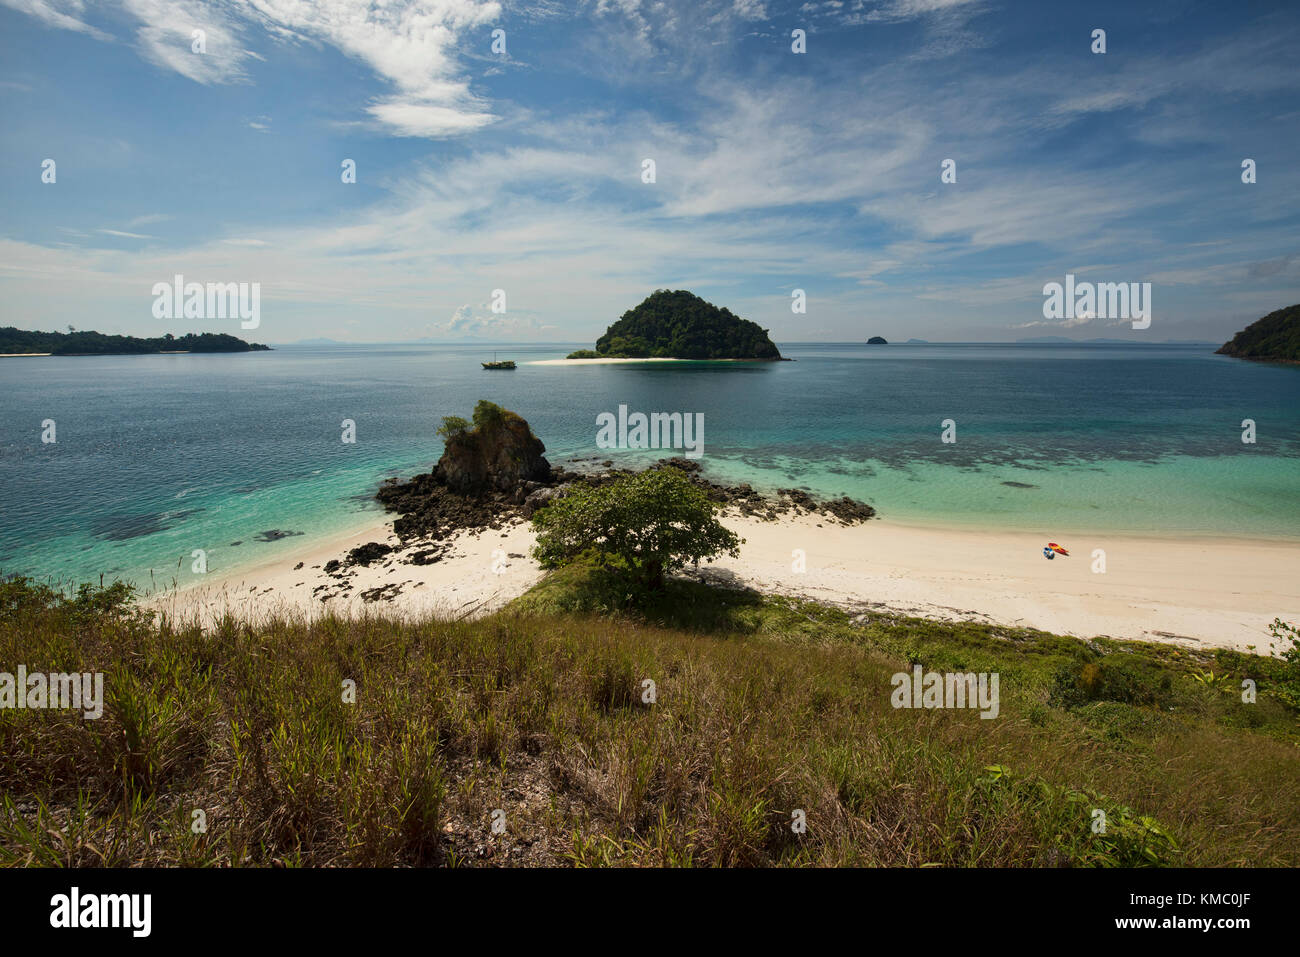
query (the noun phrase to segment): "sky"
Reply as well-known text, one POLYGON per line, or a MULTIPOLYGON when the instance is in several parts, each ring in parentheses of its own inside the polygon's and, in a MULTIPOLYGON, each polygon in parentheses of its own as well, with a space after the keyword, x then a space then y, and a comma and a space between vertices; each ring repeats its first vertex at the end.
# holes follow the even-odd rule
POLYGON ((458 340, 589 342, 656 288, 688 289, 766 327, 777 342, 866 340, 1003 341, 1033 336, 1222 340, 1261 315, 1300 299, 1300 4, 1190 0, 1140 4, 975 0, 315 0, 0 0, 0 325, 150 335, 212 330, 275 344, 320 337, 356 342, 458 340), (155 319, 153 286, 181 274, 187 282, 259 283, 260 326, 245 332, 236 319, 155 319), (1105 315, 1046 318, 1044 284, 1076 282, 1150 283, 1150 328, 1105 315), (1255 161, 1255 183, 1243 183, 1243 160, 1255 161), (355 182, 344 182, 344 161, 355 162, 355 182))

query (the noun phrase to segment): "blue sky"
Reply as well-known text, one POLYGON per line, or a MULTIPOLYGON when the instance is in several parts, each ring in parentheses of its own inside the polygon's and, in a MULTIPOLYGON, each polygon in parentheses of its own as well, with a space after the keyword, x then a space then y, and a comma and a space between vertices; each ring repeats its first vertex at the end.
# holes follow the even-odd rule
POLYGON ((504 341, 589 341, 656 287, 687 288, 769 328, 777 342, 862 339, 1005 340, 1033 335, 1222 340, 1256 317, 1300 299, 1300 5, 1289 3, 1004 3, 991 0, 587 0, 534 2, 305 0, 0 0, 0 325, 148 334, 220 330, 271 343, 316 337, 365 342, 479 336, 504 341), (1102 320, 1045 321, 1042 286, 1070 273, 1082 281, 1152 283, 1153 324, 1142 333, 1102 320), (151 287, 180 273, 189 281, 261 283, 261 328, 243 334, 234 320, 155 320, 151 287), (1257 183, 1241 183, 1242 159, 1257 161, 1257 183), (807 53, 791 52, 791 30, 807 31, 807 53), (342 160, 356 160, 357 183, 341 183, 342 160), (1093 29, 1106 29, 1106 54, 1091 53, 1093 29), (807 291, 807 313, 790 311, 794 288, 807 291), (506 314, 489 310, 493 289, 506 290, 506 314), (56 160, 57 182, 41 183, 41 162, 56 160), (940 182, 943 160, 956 160, 957 182, 940 182), (505 30, 506 55, 492 53, 493 30, 505 30), (642 182, 643 159, 656 161, 656 182, 642 182), (206 53, 193 53, 193 29, 205 30, 206 53))

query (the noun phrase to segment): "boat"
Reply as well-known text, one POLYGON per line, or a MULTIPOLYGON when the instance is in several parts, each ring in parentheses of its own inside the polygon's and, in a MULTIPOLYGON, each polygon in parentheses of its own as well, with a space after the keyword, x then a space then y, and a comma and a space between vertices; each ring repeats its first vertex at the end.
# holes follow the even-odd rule
POLYGON ((516 363, 511 360, 506 360, 498 361, 494 352, 494 359, 490 362, 482 362, 481 365, 486 370, 512 370, 516 369, 516 363))

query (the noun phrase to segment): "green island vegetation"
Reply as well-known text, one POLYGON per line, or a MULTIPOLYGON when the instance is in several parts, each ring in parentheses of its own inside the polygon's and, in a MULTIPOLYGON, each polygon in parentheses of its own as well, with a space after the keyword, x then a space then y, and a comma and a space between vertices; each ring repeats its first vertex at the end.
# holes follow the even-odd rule
POLYGON ((1266 361, 1300 362, 1300 303, 1272 312, 1251 324, 1218 349, 1216 353, 1239 358, 1266 361))
MULTIPOLYGON (((539 555, 553 570, 507 607, 477 620, 388 616, 224 619, 207 629, 139 608, 123 584, 61 591, 19 577, 0 582, 0 660, 25 662, 29 672, 104 672, 103 716, 95 721, 69 710, 0 709, 0 865, 103 866, 551 865, 1188 866, 1300 866, 1300 631, 1278 619, 1272 629, 1284 656, 1061 636, 1027 628, 925 620, 887 612, 854 611, 669 575, 672 568, 730 551, 737 543, 719 532, 707 501, 688 499, 669 470, 563 496, 535 514, 539 555), (975 710, 894 709, 890 677, 918 665, 929 671, 1000 674, 1000 713, 987 721, 975 710), (490 836, 486 823, 495 808, 509 809, 506 835, 490 836), (647 517, 662 506, 696 527, 647 517), (1242 681, 1257 683, 1258 701, 1243 704, 1242 681), (195 808, 208 810, 206 832, 191 828, 195 808), (807 814, 804 833, 790 827, 794 810, 807 814), (1096 809, 1105 812, 1105 834, 1093 831, 1096 809)), ((445 436, 469 435, 466 420, 448 419, 445 436)))
POLYGON ((685 290, 662 290, 657 290, 634 308, 629 310, 596 341, 595 351, 579 350, 566 357, 571 359, 604 357, 617 358, 644 358, 781 360, 781 354, 766 332, 754 322, 740 318, 725 308, 720 308, 685 290))
POLYGON ((268 351, 269 346, 247 342, 232 335, 221 333, 190 333, 177 337, 169 333, 161 337, 147 338, 104 334, 92 331, 74 331, 71 326, 68 333, 27 331, 4 326, 0 331, 0 354, 48 354, 58 356, 89 355, 135 355, 171 352, 213 353, 268 351))

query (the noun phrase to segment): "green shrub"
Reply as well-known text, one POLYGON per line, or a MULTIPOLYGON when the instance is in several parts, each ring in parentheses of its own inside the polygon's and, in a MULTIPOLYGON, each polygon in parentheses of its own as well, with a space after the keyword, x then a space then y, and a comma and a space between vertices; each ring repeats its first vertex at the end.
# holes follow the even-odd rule
POLYGON ((603 486, 576 489, 535 514, 532 520, 539 537, 533 553, 545 567, 558 567, 590 554, 602 565, 622 566, 643 587, 661 589, 665 574, 684 565, 724 554, 737 555, 741 540, 716 519, 715 506, 701 489, 691 483, 679 470, 669 467, 629 475, 603 486))
POLYGON ((445 440, 449 441, 464 434, 469 430, 471 423, 462 417, 453 415, 443 417, 441 426, 436 433, 445 440))
POLYGON ((1104 659, 1063 665, 1055 672, 1048 702, 1062 708, 1075 708, 1092 701, 1109 701, 1135 705, 1167 705, 1172 695, 1173 688, 1170 674, 1129 656, 1117 654, 1104 659))

